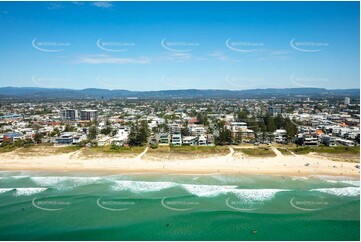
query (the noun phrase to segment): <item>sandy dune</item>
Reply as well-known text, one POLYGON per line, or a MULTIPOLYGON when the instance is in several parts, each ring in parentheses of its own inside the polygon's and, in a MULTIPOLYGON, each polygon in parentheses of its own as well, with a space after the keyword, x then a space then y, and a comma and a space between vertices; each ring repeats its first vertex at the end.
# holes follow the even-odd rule
POLYGON ((270 158, 251 158, 240 155, 235 155, 234 151, 230 146, 230 154, 223 156, 218 156, 191 160, 171 161, 167 160, 157 161, 146 160, 144 156, 147 150, 134 158, 105 157, 86 159, 81 159, 78 157, 79 151, 63 154, 57 154, 46 156, 39 155, 39 156, 20 157, 12 152, 1 155, 0 166, 0 170, 34 170, 69 171, 98 171, 114 173, 139 172, 153 172, 176 173, 190 174, 195 173, 223 173, 246 174, 264 174, 287 175, 302 175, 321 174, 336 175, 359 176, 360 170, 356 167, 357 163, 338 162, 325 158, 308 155, 298 155, 284 156, 277 149, 273 149, 277 156, 270 158))

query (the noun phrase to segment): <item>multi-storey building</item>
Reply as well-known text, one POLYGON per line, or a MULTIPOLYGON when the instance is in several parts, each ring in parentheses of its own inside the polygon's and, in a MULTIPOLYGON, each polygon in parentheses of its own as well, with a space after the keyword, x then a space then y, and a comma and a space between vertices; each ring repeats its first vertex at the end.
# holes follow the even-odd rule
POLYGON ((62 120, 76 120, 78 117, 78 111, 74 109, 61 109, 60 112, 60 116, 62 120))
POLYGON ((81 120, 92 121, 96 121, 98 118, 98 111, 96 110, 81 110, 80 115, 81 120))

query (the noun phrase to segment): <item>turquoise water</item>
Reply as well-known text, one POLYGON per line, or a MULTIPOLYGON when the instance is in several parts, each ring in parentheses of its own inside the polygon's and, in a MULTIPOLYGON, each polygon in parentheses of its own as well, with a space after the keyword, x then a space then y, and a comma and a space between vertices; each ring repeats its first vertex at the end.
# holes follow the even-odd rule
POLYGON ((326 176, 304 177, 214 175, 198 175, 132 174, 110 175, 65 173, 61 175, 41 172, 0 172, 0 240, 7 240, 360 240, 360 191, 359 182, 346 177, 334 177, 326 176))

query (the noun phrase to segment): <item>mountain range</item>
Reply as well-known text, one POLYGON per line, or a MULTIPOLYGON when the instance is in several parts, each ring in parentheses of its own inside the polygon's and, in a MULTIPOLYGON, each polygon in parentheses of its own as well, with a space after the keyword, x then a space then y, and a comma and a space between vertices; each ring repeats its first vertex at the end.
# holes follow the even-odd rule
POLYGON ((282 97, 309 96, 307 97, 334 97, 341 96, 360 97, 360 89, 336 89, 314 88, 273 88, 259 89, 237 90, 204 89, 193 89, 146 91, 114 90, 91 88, 83 89, 79 90, 73 89, 41 88, 39 87, 0 87, 0 98, 4 99, 11 98, 47 98, 45 99, 54 98, 54 99, 61 98, 128 98, 132 97, 137 98, 259 98, 282 97))

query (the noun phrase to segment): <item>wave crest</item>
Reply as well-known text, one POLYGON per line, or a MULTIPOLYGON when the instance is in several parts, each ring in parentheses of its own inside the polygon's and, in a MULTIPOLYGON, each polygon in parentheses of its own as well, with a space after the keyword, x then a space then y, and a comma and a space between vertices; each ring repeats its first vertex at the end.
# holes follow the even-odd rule
POLYGON ((14 190, 14 188, 0 188, 0 194, 3 193, 5 193, 9 191, 14 190))
POLYGON ((338 196, 360 196, 360 188, 358 187, 345 187, 341 188, 329 188, 313 189, 310 191, 316 191, 325 193, 338 196))
POLYGON ((15 196, 28 196, 39 193, 40 193, 44 191, 48 189, 46 188, 40 188, 34 187, 31 187, 27 188, 16 188, 16 191, 15 196))
POLYGON ((177 186, 177 183, 169 182, 156 182, 136 181, 115 181, 115 183, 112 187, 112 190, 117 191, 124 191, 128 190, 134 193, 149 192, 153 192, 177 186))
POLYGON ((69 189, 80 186, 91 184, 101 179, 99 178, 101 177, 76 177, 56 176, 50 176, 48 177, 31 177, 31 180, 36 184, 40 186, 54 187, 55 188, 61 190, 65 189, 69 189))

